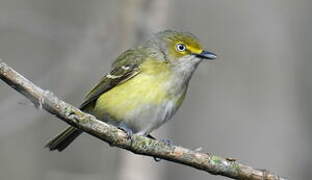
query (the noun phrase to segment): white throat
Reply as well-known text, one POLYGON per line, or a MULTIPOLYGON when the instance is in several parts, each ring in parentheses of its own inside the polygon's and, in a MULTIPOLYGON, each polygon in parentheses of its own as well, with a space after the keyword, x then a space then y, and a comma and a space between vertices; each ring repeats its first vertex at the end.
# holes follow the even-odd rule
POLYGON ((188 56, 183 57, 172 64, 172 68, 173 72, 172 78, 170 84, 171 88, 170 88, 173 92, 174 93, 178 91, 185 90, 183 89, 187 88, 189 81, 191 78, 198 65, 198 64, 203 60, 192 55, 190 55, 188 56))
POLYGON ((198 65, 202 60, 201 58, 197 58, 197 57, 193 55, 189 55, 184 57, 183 57, 178 60, 175 61, 173 65, 173 70, 178 77, 180 79, 184 81, 184 82, 189 81, 189 80, 193 74, 193 73, 196 69, 198 65))

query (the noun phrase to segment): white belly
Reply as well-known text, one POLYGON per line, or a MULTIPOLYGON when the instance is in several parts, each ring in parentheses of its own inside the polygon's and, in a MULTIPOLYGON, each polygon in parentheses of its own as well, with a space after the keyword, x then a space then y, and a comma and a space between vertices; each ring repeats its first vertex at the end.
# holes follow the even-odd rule
POLYGON ((159 127, 173 116, 176 111, 178 107, 177 103, 177 99, 173 99, 165 102, 159 105, 144 105, 136 110, 128 114, 127 118, 124 122, 129 125, 132 130, 137 134, 142 135, 148 135, 150 132, 159 127))

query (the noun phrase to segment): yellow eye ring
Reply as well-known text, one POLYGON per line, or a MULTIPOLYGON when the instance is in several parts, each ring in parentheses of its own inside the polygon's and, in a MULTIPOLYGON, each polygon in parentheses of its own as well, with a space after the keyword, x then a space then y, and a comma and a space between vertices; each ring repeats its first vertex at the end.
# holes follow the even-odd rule
POLYGON ((186 46, 183 44, 179 44, 181 43, 177 44, 176 45, 176 50, 180 52, 184 52, 186 50, 186 46))

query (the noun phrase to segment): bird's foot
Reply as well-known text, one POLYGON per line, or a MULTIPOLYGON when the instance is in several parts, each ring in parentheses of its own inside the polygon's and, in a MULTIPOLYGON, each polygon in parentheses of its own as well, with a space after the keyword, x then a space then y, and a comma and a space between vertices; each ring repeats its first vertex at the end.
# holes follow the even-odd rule
MULTIPOLYGON (((172 146, 173 145, 172 140, 168 139, 161 139, 159 140, 169 146, 172 146)), ((149 134, 148 136, 147 134, 147 137, 153 139, 153 140, 157 140, 155 137, 149 134)), ((161 158, 155 157, 153 157, 156 162, 162 161, 161 160, 161 158)))
POLYGON ((172 146, 173 145, 173 141, 169 139, 161 139, 160 141, 164 143, 169 146, 172 146))
MULTIPOLYGON (((161 142, 165 143, 165 144, 170 146, 174 144, 173 143, 172 140, 168 139, 160 139, 161 142)), ((157 140, 155 137, 149 134, 148 136, 147 134, 147 137, 153 139, 153 140, 157 140)))
POLYGON ((126 125, 124 123, 120 123, 122 124, 119 124, 118 128, 123 131, 127 134, 127 138, 128 140, 132 138, 133 133, 132 129, 131 129, 126 125))

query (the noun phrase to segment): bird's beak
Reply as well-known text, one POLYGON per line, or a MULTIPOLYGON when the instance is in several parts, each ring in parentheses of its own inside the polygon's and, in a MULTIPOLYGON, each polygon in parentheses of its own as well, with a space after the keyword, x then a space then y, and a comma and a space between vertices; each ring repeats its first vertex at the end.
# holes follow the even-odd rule
POLYGON ((217 55, 208 51, 203 50, 202 52, 198 54, 193 54, 200 58, 211 60, 218 58, 217 57, 217 55))

